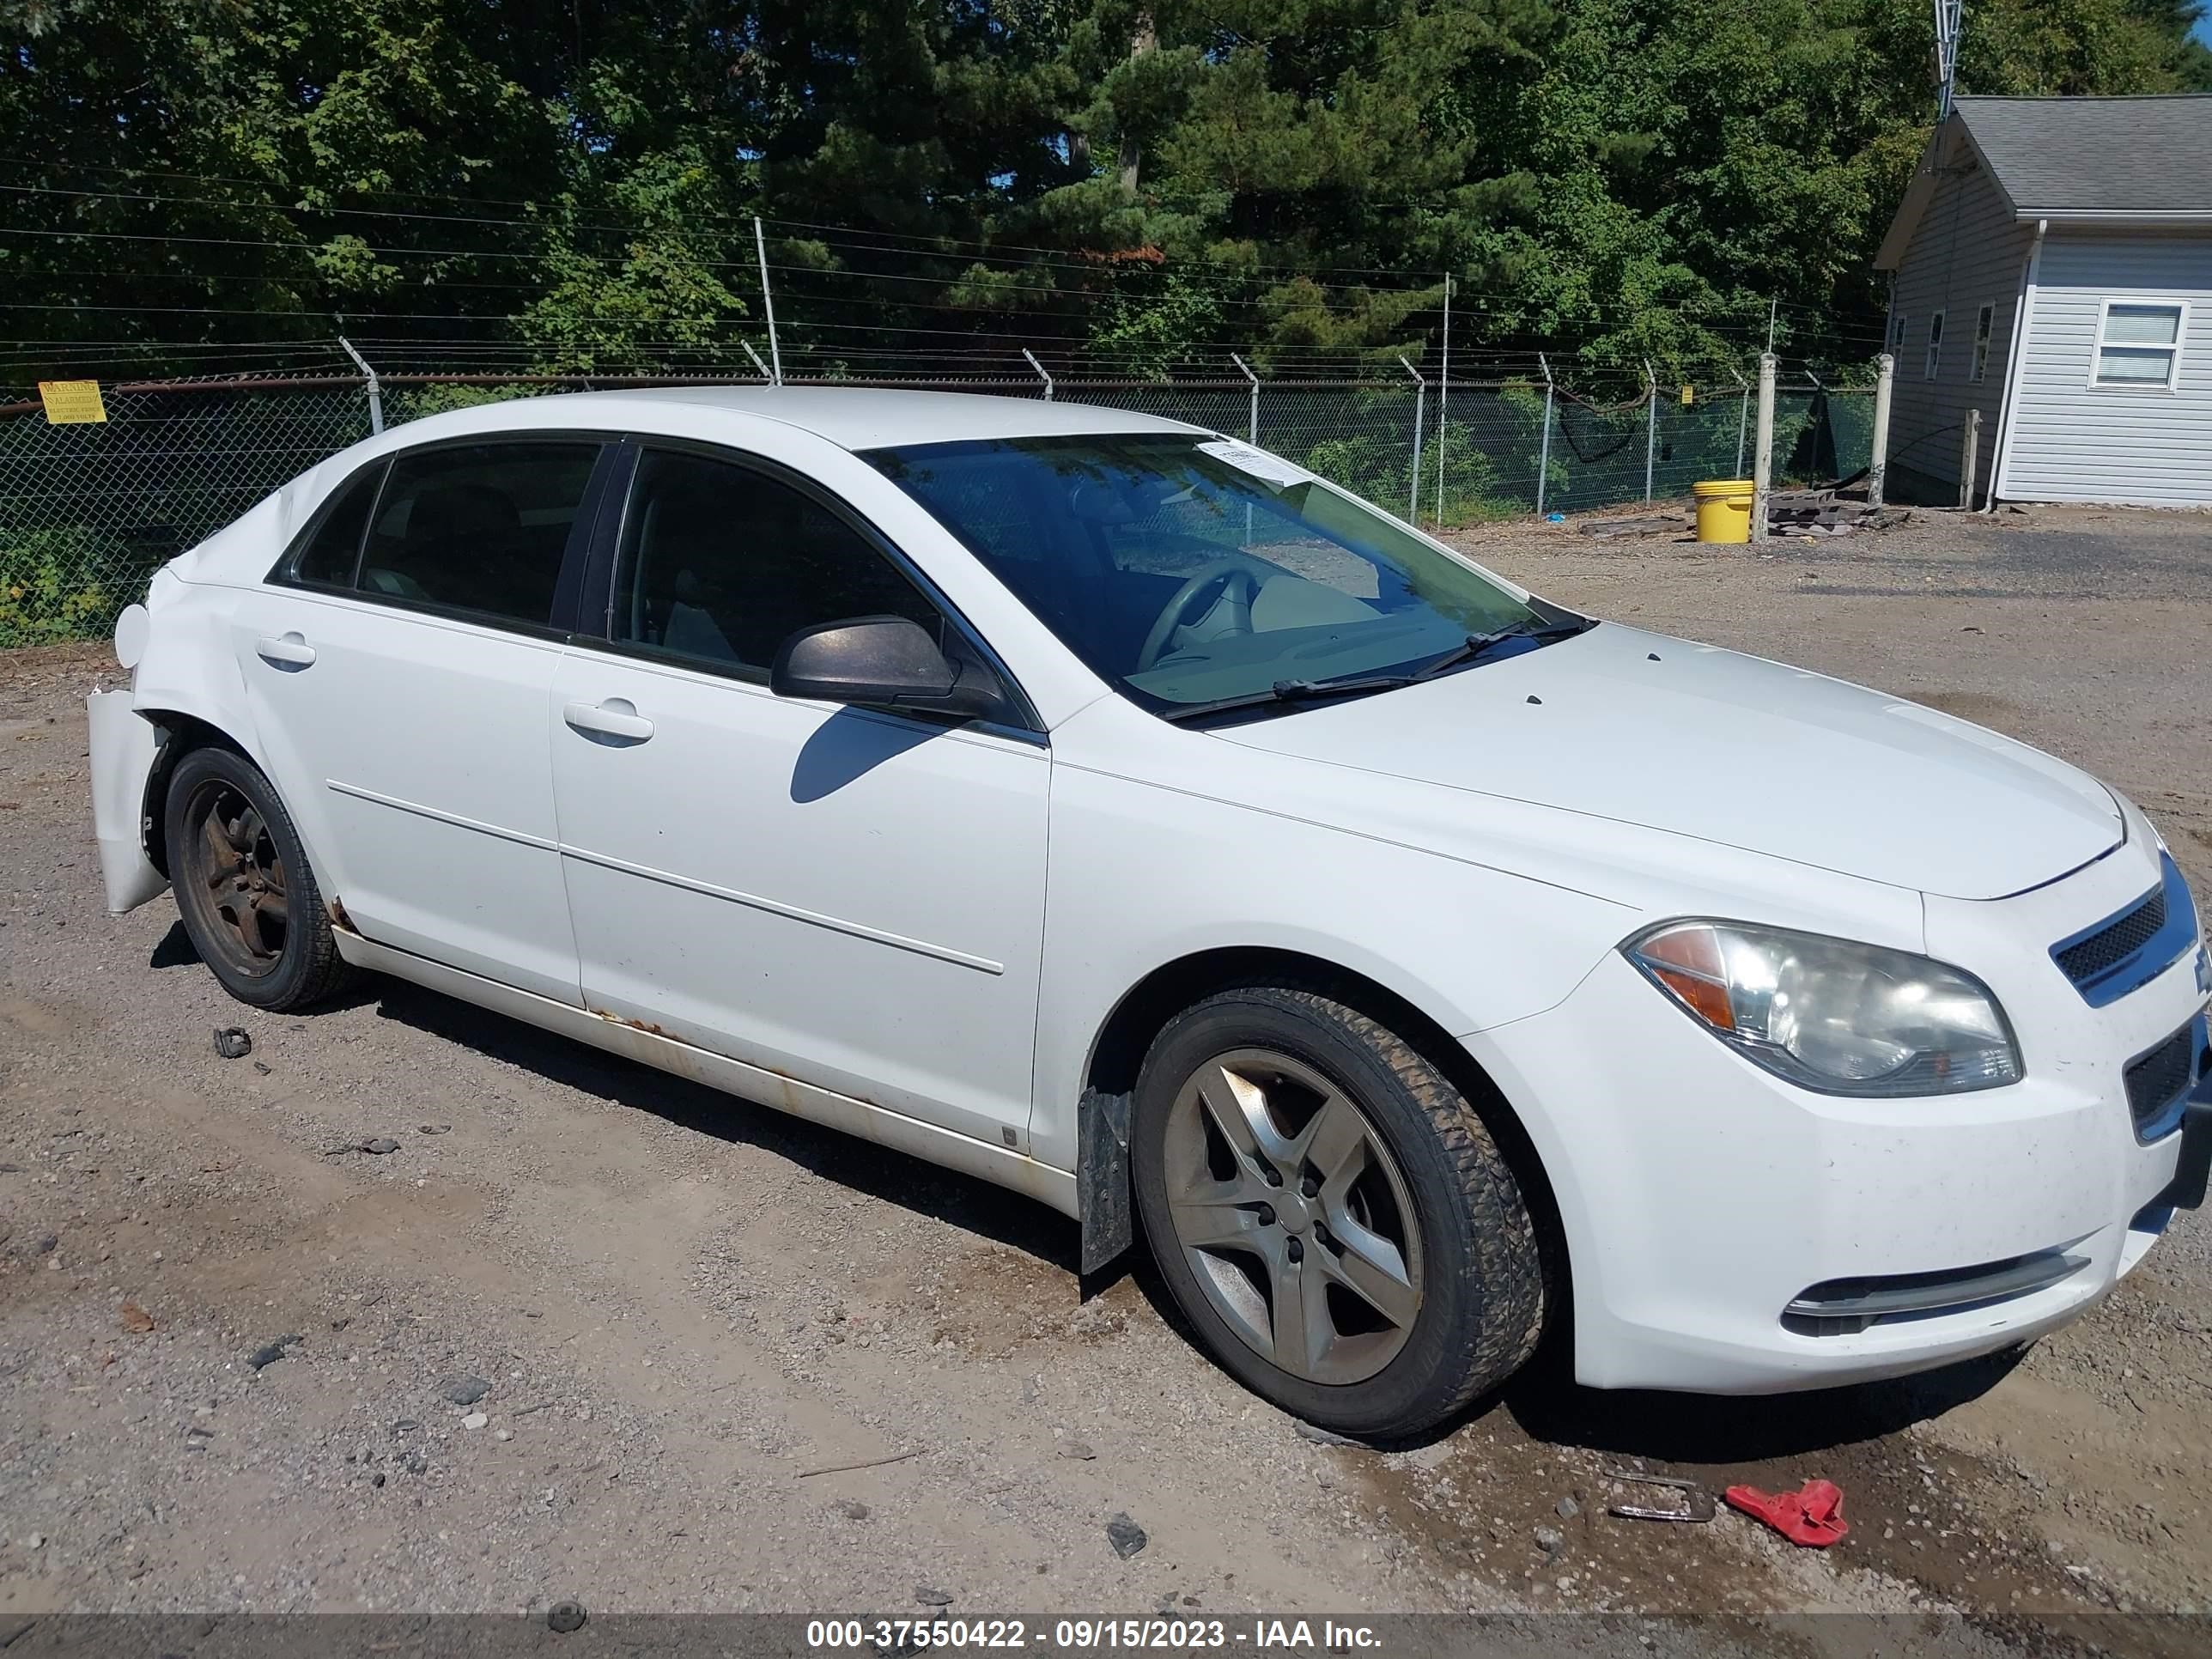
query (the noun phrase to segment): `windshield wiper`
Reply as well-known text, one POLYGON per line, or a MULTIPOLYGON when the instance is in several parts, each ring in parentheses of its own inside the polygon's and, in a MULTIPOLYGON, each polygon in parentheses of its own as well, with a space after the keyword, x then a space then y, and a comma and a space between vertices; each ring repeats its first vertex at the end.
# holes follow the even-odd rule
POLYGON ((1595 625, 1595 619, 1580 617, 1551 623, 1531 616, 1488 633, 1469 635, 1464 643, 1415 671, 1413 678, 1424 679, 1480 659, 1500 644, 1514 639, 1528 638, 1540 642, 1576 635, 1595 625))
POLYGON ((1161 718, 1173 723, 1182 723, 1200 717, 1241 709, 1324 699, 1341 696, 1354 696, 1394 689, 1417 683, 1418 677, 1410 673, 1321 681, 1297 679, 1279 681, 1265 690, 1179 707, 1161 712, 1161 718))
POLYGON ((1413 672, 1323 680, 1291 679, 1276 682, 1265 690, 1188 705, 1161 712, 1161 718, 1173 723, 1183 723, 1207 716, 1239 710, 1378 692, 1418 684, 1445 671, 1474 662, 1506 641, 1523 637, 1540 641, 1576 635, 1596 625, 1594 618, 1582 618, 1548 623, 1532 617, 1487 633, 1470 635, 1462 643, 1413 672))

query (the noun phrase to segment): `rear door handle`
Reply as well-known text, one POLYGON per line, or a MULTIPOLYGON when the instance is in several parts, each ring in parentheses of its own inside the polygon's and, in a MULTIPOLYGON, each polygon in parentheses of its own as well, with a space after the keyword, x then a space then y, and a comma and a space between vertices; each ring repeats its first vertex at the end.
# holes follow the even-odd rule
POLYGON ((303 668, 316 661, 316 653, 300 633, 292 630, 280 636, 260 635, 257 642, 257 653, 270 664, 282 667, 303 668))
POLYGON ((596 704, 571 701, 564 707, 564 721, 572 728, 588 737, 611 738, 630 744, 641 743, 653 736, 654 723, 637 714, 634 704, 624 698, 611 698, 596 704))

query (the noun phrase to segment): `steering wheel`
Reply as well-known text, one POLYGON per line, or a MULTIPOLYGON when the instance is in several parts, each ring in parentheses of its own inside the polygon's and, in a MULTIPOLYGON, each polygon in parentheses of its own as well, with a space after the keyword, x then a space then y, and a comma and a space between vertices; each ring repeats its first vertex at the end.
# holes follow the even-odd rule
POLYGON ((1231 631, 1252 633, 1251 604, 1257 585, 1248 562, 1237 557, 1219 557, 1202 566, 1184 582, 1159 613, 1138 654, 1134 672, 1152 668, 1179 627, 1186 625, 1201 597, 1207 599, 1207 610, 1226 599, 1231 607, 1231 631))

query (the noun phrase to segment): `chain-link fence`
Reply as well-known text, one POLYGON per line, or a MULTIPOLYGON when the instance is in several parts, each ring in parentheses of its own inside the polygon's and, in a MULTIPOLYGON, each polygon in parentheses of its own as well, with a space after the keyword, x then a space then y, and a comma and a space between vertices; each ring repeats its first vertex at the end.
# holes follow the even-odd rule
MULTIPOLYGON (((1049 388, 1055 399, 1135 410, 1246 438, 1421 524, 1449 526, 1534 511, 1569 513, 1681 496, 1697 479, 1748 477, 1754 404, 1742 385, 1647 389, 1643 397, 1610 405, 1539 382, 1438 385, 1407 377, 1371 380, 1060 380, 1049 388)), ((363 380, 330 377, 123 384, 105 388, 105 422, 51 425, 36 395, 0 392, 0 647, 101 635, 160 564, 240 515, 277 486, 371 431, 370 396, 363 380)), ((1869 460, 1871 396, 1809 386, 1777 393, 1772 475, 1778 482, 1823 482, 1856 474, 1869 460)), ((416 376, 387 379, 380 386, 383 418, 391 425, 465 404, 580 387, 585 383, 546 376, 416 376)), ((1042 396, 1040 380, 904 381, 916 388, 1042 396)))

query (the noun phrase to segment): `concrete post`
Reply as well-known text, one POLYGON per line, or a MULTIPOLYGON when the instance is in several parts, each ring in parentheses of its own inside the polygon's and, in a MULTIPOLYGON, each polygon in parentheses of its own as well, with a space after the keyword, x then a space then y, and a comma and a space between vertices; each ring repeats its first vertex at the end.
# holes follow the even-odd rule
POLYGON ((1895 359, 1890 352, 1878 354, 1869 481, 1869 503, 1875 507, 1883 505, 1895 359))
POLYGON ((1754 489, 1750 535, 1755 541, 1767 538, 1776 381, 1778 362, 1772 352, 1762 353, 1759 364, 1758 404, 1754 438, 1753 477, 1754 489))
POLYGON ((1959 505, 1962 510, 1972 510, 1975 501, 1981 415, 1978 407, 1967 411, 1963 428, 1959 505))

